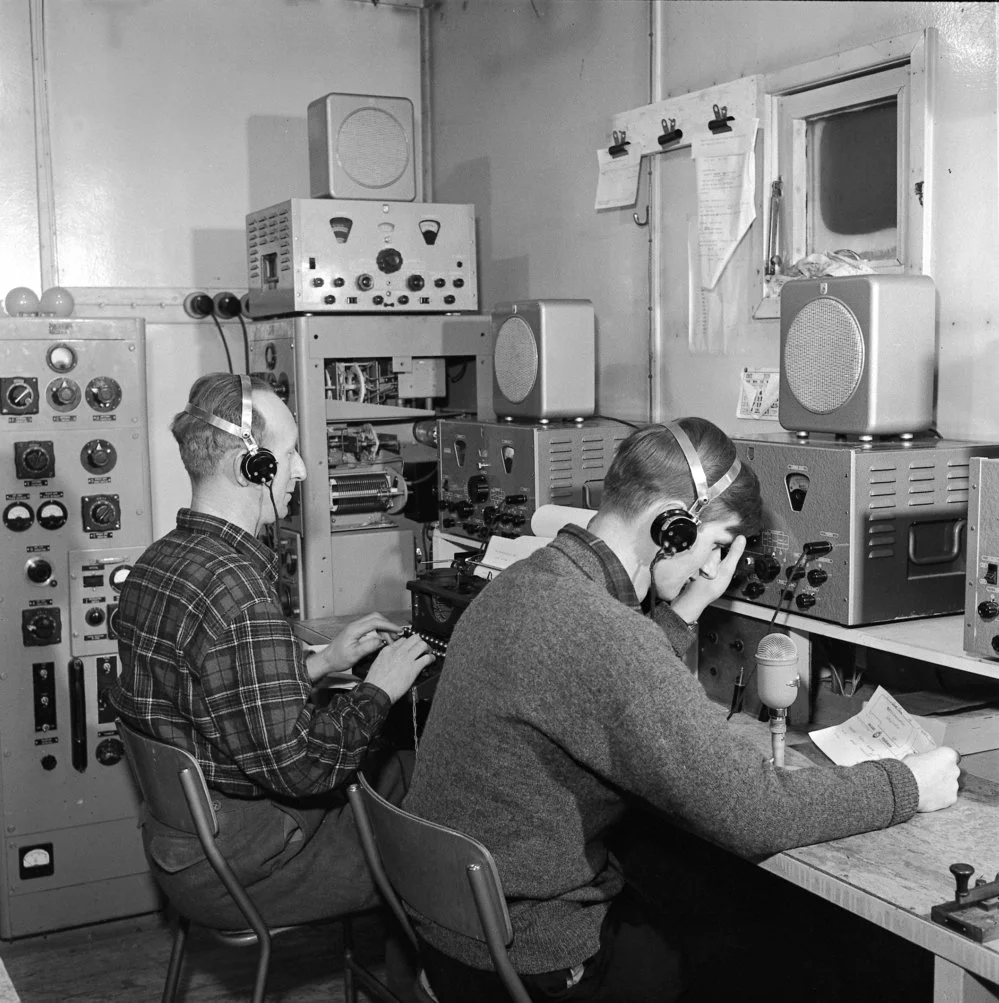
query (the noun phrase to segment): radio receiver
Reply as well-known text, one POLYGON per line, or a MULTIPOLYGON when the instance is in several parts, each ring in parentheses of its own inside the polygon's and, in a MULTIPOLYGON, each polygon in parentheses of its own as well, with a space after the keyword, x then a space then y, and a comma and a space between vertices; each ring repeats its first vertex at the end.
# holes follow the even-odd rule
POLYGON ((779 422, 786 429, 802 436, 815 431, 859 436, 908 435, 929 429, 933 422, 933 386, 935 370, 935 289, 930 277, 902 275, 861 275, 792 280, 781 289, 779 422))
POLYGON ((961 612, 964 603, 965 537, 969 497, 969 466, 977 455, 999 456, 999 445, 923 438, 872 443, 842 441, 828 434, 801 441, 787 434, 735 440, 738 456, 752 467, 759 478, 763 503, 763 530, 759 541, 746 548, 751 565, 749 576, 733 581, 727 594, 732 598, 851 626, 961 612))

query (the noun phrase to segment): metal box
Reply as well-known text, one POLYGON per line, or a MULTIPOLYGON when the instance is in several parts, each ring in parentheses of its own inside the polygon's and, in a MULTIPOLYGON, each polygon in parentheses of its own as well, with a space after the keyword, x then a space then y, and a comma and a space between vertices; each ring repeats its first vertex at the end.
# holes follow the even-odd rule
POLYGON ((292 199, 246 215, 249 313, 256 319, 289 314, 428 313, 475 312, 478 304, 474 207, 470 205, 332 199, 292 199))
POLYGON ((763 533, 748 549, 748 574, 735 577, 727 596, 772 608, 778 604, 794 613, 851 626, 961 612, 964 606, 965 540, 969 493, 969 467, 975 455, 999 456, 999 444, 951 441, 929 438, 875 442, 848 441, 825 435, 799 442, 792 436, 779 435, 735 440, 739 455, 758 474, 764 504, 763 533))
POLYGON ((974 458, 971 463, 967 557, 964 612, 964 648, 969 654, 999 659, 999 459, 974 458))
POLYGON ((600 501, 604 478, 617 448, 631 429, 609 421, 528 424, 447 419, 438 422, 440 527, 450 535, 481 541, 495 535, 512 537, 530 533, 530 520, 536 508, 547 503, 597 509, 600 501))

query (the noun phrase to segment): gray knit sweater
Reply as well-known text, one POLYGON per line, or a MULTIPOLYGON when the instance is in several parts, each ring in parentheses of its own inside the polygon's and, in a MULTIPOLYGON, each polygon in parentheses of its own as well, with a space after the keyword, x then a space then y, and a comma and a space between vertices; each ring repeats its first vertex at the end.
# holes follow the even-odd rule
MULTIPOLYGON (((624 882, 604 839, 625 810, 624 792, 637 796, 697 833, 747 858, 761 858, 782 850, 907 821, 916 811, 918 792, 913 774, 899 761, 887 760, 852 767, 790 771, 775 769, 758 750, 726 729, 725 718, 678 656, 691 640, 685 625, 664 605, 653 622, 610 595, 600 558, 581 534, 561 534, 552 544, 506 570, 474 600, 457 625, 419 750, 412 784, 404 805, 415 813, 469 833, 489 847, 497 861, 515 932, 510 956, 519 972, 533 973, 573 967, 597 952, 602 919, 624 882)), ((485 946, 424 921, 417 924, 421 937, 471 967, 492 968, 485 946)))

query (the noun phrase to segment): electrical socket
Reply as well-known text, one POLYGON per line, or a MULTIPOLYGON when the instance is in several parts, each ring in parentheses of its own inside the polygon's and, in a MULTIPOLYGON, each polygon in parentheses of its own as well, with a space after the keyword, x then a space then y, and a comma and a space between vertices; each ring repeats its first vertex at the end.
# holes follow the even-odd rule
POLYGON ((215 305, 212 298, 206 293, 201 291, 196 291, 191 293, 184 299, 184 306, 185 312, 191 317, 195 319, 202 319, 212 316, 215 310, 215 305))
POLYGON ((241 303, 238 297, 231 292, 225 291, 216 294, 213 299, 214 309, 215 315, 223 319, 228 319, 240 316, 242 310, 241 303))

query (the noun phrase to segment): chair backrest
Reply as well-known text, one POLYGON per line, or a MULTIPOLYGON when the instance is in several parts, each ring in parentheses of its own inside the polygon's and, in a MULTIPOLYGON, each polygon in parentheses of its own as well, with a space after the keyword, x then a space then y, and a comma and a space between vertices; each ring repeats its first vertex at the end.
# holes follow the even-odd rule
MULTIPOLYGON (((514 937, 500 878, 493 857, 487 848, 468 835, 423 819, 387 802, 359 776, 362 809, 370 825, 382 866, 393 889, 406 904, 435 923, 452 931, 489 943, 487 924, 493 925, 502 945, 509 945, 514 937)), ((356 792, 351 799, 357 812, 358 798, 356 792)))
POLYGON ((157 820, 175 829, 198 835, 199 814, 207 826, 210 837, 218 834, 218 823, 203 773, 195 757, 188 752, 141 733, 119 719, 117 723, 118 732, 124 744, 127 757, 147 808, 157 820))

